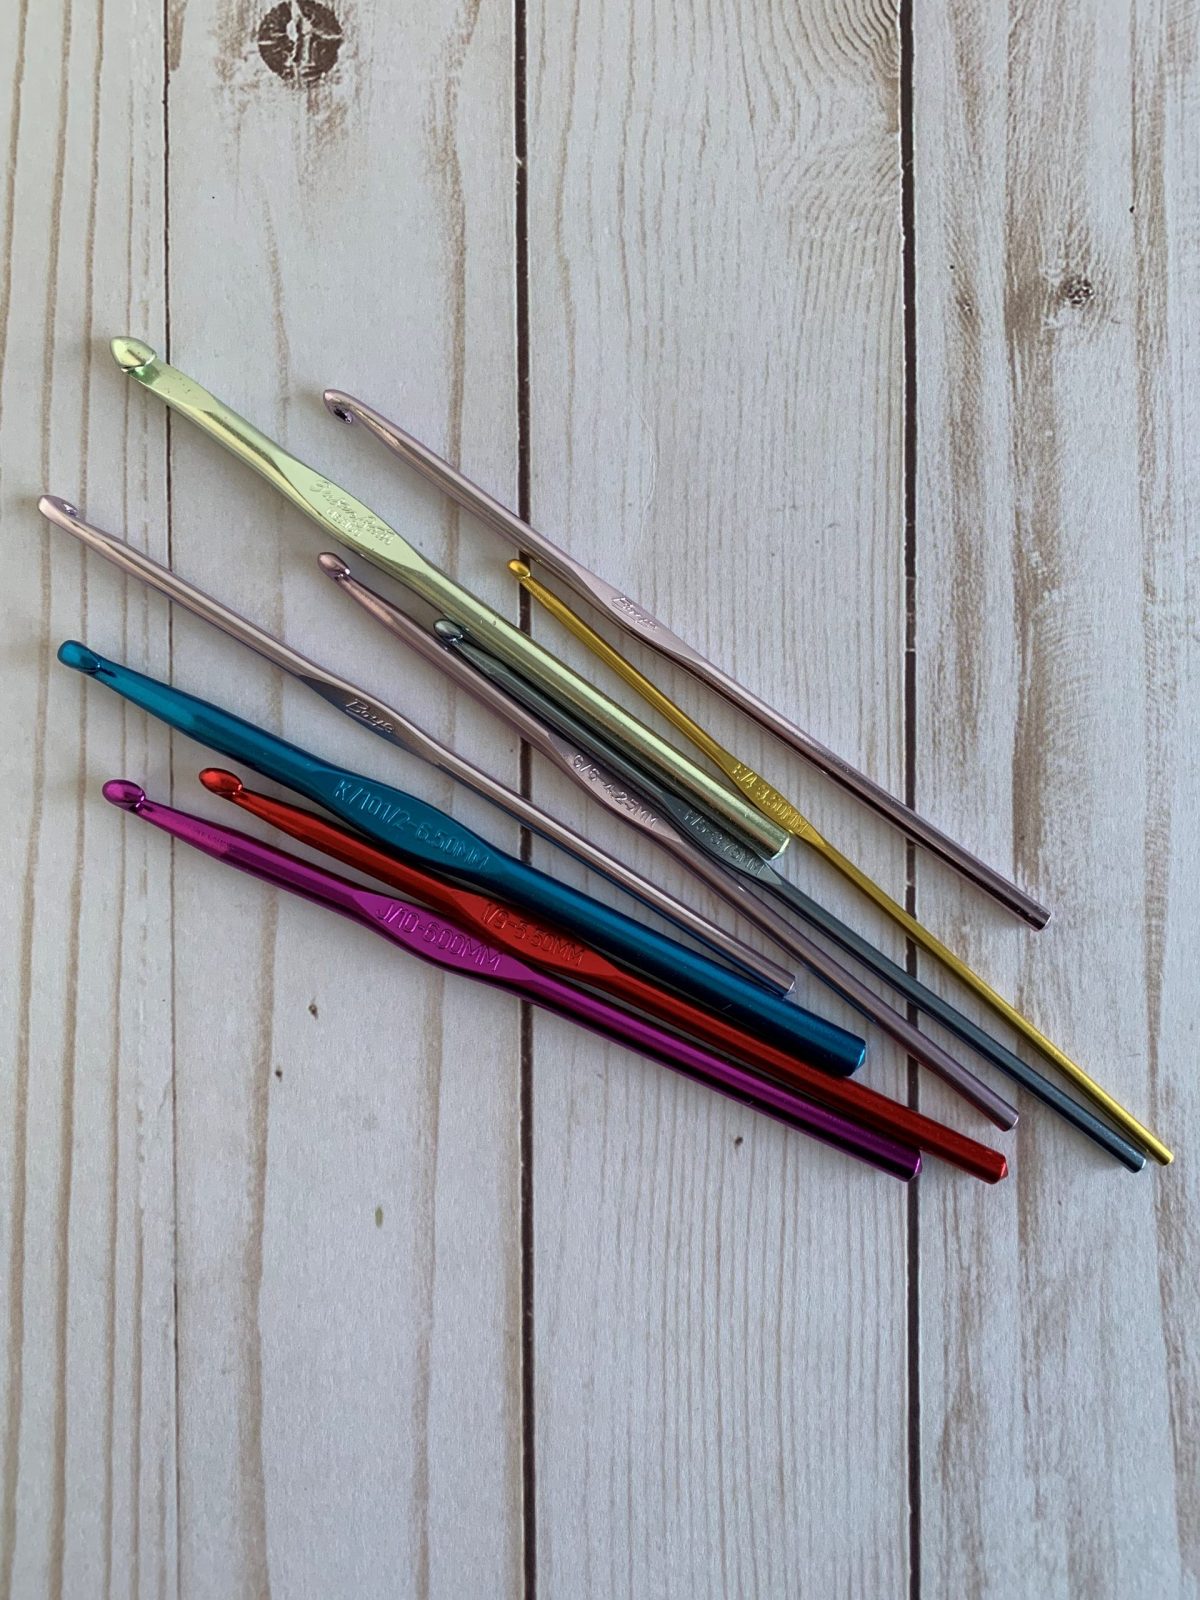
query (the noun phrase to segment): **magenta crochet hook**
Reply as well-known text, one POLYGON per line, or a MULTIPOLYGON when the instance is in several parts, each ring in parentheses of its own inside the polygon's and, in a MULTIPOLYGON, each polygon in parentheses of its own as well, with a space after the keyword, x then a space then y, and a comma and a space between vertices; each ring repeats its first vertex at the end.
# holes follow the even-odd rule
POLYGON ((105 799, 204 852, 257 877, 351 918, 424 960, 512 992, 708 1086, 749 1107, 907 1182, 918 1174, 921 1162, 919 1153, 810 1101, 781 1085, 764 1080, 659 1027, 540 971, 469 935, 449 921, 401 899, 371 891, 246 834, 149 799, 142 788, 128 780, 114 780, 103 785, 105 799))

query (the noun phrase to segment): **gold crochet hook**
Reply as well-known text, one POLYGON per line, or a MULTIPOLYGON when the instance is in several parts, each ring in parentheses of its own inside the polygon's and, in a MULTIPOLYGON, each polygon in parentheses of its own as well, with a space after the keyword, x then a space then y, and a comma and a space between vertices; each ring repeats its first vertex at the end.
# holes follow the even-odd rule
POLYGON ((527 563, 514 559, 507 566, 526 591, 709 758, 728 779, 771 819, 815 850, 937 960, 1051 1062, 1157 1161, 1165 1166, 1173 1160, 1172 1151, 1033 1024, 854 863, 840 853, 800 811, 761 776, 720 743, 558 597, 533 577, 527 563))

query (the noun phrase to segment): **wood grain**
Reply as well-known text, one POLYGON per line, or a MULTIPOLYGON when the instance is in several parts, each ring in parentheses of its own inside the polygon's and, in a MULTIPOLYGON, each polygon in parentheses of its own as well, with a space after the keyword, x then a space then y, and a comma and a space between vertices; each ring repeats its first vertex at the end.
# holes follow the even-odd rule
MULTIPOLYGON (((7 537, 0 785, 6 820, 0 930, 0 1596, 495 1596, 1197 1597, 1200 1593, 1200 1398, 1194 967, 1200 856, 1196 483, 1200 22, 1173 0, 1041 7, 921 0, 906 11, 913 162, 908 255, 901 225, 901 21, 894 0, 540 3, 212 0, 17 0, 0 10, 0 509, 7 537), (98 784, 120 772, 219 817, 193 775, 209 757, 53 663, 71 635, 433 800, 509 845, 515 830, 42 526, 32 501, 48 488, 371 689, 510 782, 519 756, 500 727, 378 636, 314 571, 323 537, 245 471, 118 376, 105 348, 113 332, 138 333, 402 526, 420 546, 516 616, 502 550, 319 405, 326 383, 361 392, 513 505, 525 470, 535 520, 804 725, 1019 879, 1055 909, 1049 929, 1032 936, 920 856, 914 885, 923 917, 1178 1149, 1175 1167, 1130 1178, 1029 1103, 1009 1148, 1013 1179, 991 1191, 931 1165, 911 1194, 621 1052, 391 957, 378 940, 199 859, 100 803, 98 784), (914 699, 906 706, 906 597, 916 564, 914 699), (905 447, 915 467, 915 514, 906 526, 905 447)), ((899 840, 678 673, 661 680, 898 895, 909 869, 899 840)), ((534 761, 536 797, 699 904, 715 905, 534 761)), ((898 955, 904 946, 824 870, 798 857, 787 870, 898 955)), ((876 1038, 866 1080, 904 1094, 905 1065, 876 1038)), ((977 1117, 922 1077, 921 1106, 987 1136, 977 1117)), ((621 896, 538 845, 536 860, 618 904, 621 896)), ((576 644, 535 616, 534 630, 591 673, 576 644)), ((805 979, 800 1000, 853 1020, 805 979)))
MULTIPOLYGON (((520 1574, 520 1509, 517 1008, 504 997, 440 980, 360 931, 331 927, 329 916, 181 857, 176 863, 179 1087, 179 1346, 181 1578, 187 1594, 456 1596, 515 1592, 520 1574)), ((341 11, 344 41, 331 71, 286 81, 269 70, 257 45, 258 7, 190 4, 185 11, 169 98, 171 346, 177 361, 307 459, 323 464, 474 585, 504 595, 446 507, 324 413, 320 388, 339 383, 403 413, 422 436, 455 455, 470 443, 510 494, 515 475, 511 199, 511 32, 501 12, 448 3, 402 18, 386 5, 341 11)), ((516 749, 341 601, 314 564, 328 539, 192 430, 172 429, 172 547, 176 568, 351 677, 410 706, 423 725, 515 777, 516 749)), ((198 624, 175 620, 175 678, 345 763, 450 805, 449 784, 405 761, 198 624)), ((199 750, 176 751, 176 790, 195 804, 199 750)), ((515 837, 502 820, 453 796, 454 808, 498 838, 515 837)))
POLYGON ((162 181, 160 133, 153 110, 160 63, 142 47, 150 8, 137 4, 116 12, 59 5, 6 7, 0 26, 7 153, 0 316, 0 457, 7 556, 4 590, 3 775, 6 874, 1 921, 0 1123, 5 1128, 0 1173, 4 1417, 0 1594, 174 1593, 175 1521, 170 885, 146 840, 125 833, 95 800, 98 778, 129 767, 162 786, 167 775, 166 740, 53 662, 62 637, 100 635, 136 666, 165 669, 166 613, 49 534, 33 506, 43 488, 80 498, 99 480, 136 544, 163 554, 164 455, 162 421, 102 401, 105 356, 94 336, 113 321, 162 317, 161 229, 153 212, 162 181))
MULTIPOLYGON (((787 4, 702 8, 608 0, 606 4, 530 7, 529 281, 533 519, 730 669, 895 788, 902 784, 903 545, 896 17, 891 5, 839 4, 802 17, 787 4)), ((534 1080, 535 1394, 539 1592, 580 1596, 902 1594, 906 1577, 905 1194, 688 1086, 538 1022, 534 1080)), ((677 676, 680 697, 830 823, 847 848, 903 893, 904 850, 677 676)), ((877 1043, 871 1080, 888 1090, 901 1082, 893 1052, 877 1043)), ((537 774, 537 792, 577 805, 537 774)), ((830 886, 806 861, 794 875, 830 886)))
POLYGON ((1196 698, 1196 561, 1188 510, 1196 489, 1187 449, 1196 375, 1187 322, 1195 296, 1195 18, 1161 9, 1089 5, 1012 13, 959 0, 918 7, 915 54, 919 443, 919 801, 1027 883, 1056 913, 1036 939, 980 915, 979 905, 922 863, 920 905, 1053 1036, 1176 1146, 1179 1163, 1132 1181, 1114 1172, 1051 1117, 1027 1114, 1018 1134, 1015 1183, 1002 1195, 957 1191, 950 1206, 920 1205, 922 1563, 928 1587, 968 1596, 1197 1593, 1196 1314, 1197 1189, 1188 1154, 1196 1132, 1195 1011, 1182 971, 1196 922, 1196 731, 1182 709, 1196 698))

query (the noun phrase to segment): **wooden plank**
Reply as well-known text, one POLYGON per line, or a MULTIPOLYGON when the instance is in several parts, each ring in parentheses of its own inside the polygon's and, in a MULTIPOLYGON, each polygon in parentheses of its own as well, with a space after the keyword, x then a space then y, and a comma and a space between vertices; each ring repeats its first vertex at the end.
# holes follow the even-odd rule
POLYGON ((164 554, 165 455, 162 419, 126 407, 98 338, 114 324, 162 317, 161 55, 148 48, 155 9, 139 2, 128 7, 5 6, 0 22, 4 72, 0 121, 8 136, 0 273, 0 464, 7 545, 0 792, 4 793, 6 889, 0 904, 0 1127, 0 1229, 4 1428, 0 1547, 0 1595, 175 1593, 175 1511, 170 882, 152 847, 98 799, 99 782, 126 770, 164 787, 168 745, 158 731, 53 662, 63 637, 87 637, 151 672, 167 667, 166 609, 91 561, 38 518, 33 502, 44 489, 102 505, 127 521, 132 541, 164 554))
MULTIPOLYGON (((502 997, 439 980, 367 935, 176 852, 178 1010, 180 1507, 182 1584, 189 1596, 507 1594, 518 1588, 521 1556, 517 1008, 502 997)), ((502 598, 503 589, 445 504, 327 417, 319 390, 338 383, 377 400, 450 455, 470 449, 510 496, 515 479, 510 20, 498 9, 443 3, 398 21, 387 5, 337 6, 339 28, 287 6, 292 52, 258 44, 259 8, 191 3, 178 24, 170 89, 171 339, 174 358, 303 456, 327 467, 471 583, 502 598)), ((344 672, 412 709, 422 725, 514 776, 516 748, 342 602, 314 565, 328 539, 186 425, 172 428, 172 532, 176 568, 344 672)), ((175 618, 175 679, 354 767, 394 780, 511 840, 515 830, 361 732, 212 632, 175 618)), ((184 744, 174 753, 178 796, 208 809, 192 777, 203 753, 184 744)))
MULTIPOLYGON (((529 7, 529 277, 533 518, 728 667, 897 790, 903 782, 903 529, 896 21, 893 7, 847 3, 800 16, 784 3, 708 10, 653 0, 529 7)), ((904 1593, 907 1567, 904 1191, 633 1059, 538 1022, 534 1062, 534 1230, 537 1564, 540 1591, 580 1596, 904 1593)), ((870 869, 902 893, 905 855, 897 841, 686 682, 666 673, 685 701, 798 795, 870 869)), ((617 837, 539 772, 535 790, 608 837, 617 837)), ((869 1080, 893 1091, 903 1082, 894 1053, 876 1041, 869 1080)), ((805 862, 791 871, 852 906, 805 862)), ((833 1001, 802 983, 801 994, 834 1015, 833 1001)))
POLYGON ((1197 913, 1197 691, 1194 431, 1196 372, 1188 321, 1196 295, 1196 18, 1165 6, 1000 9, 969 0, 918 6, 914 55, 919 432, 919 799, 930 813, 1017 875, 1055 910, 1049 929, 1029 936, 921 863, 921 905, 939 929, 1183 1155, 1177 1166, 1130 1179, 1028 1103, 1017 1141, 1016 1180, 1001 1194, 958 1188, 951 1204, 920 1207, 922 1562, 928 1587, 962 1596, 1196 1594, 1200 1571, 1196 1454, 1197 1183, 1186 1156, 1197 1129, 1194 986, 1189 975, 1197 913))

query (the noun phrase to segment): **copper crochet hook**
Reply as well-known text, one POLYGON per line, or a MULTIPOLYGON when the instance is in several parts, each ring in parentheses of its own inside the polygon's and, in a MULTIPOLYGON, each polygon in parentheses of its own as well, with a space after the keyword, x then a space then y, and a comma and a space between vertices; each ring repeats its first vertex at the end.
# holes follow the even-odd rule
POLYGON ((1034 928, 1044 927, 1051 914, 1033 898, 703 656, 638 603, 593 572, 542 533, 536 530, 429 448, 372 407, 339 389, 324 390, 325 407, 341 422, 360 423, 394 453, 517 550, 530 553, 581 597, 630 633, 687 670, 785 742, 813 766, 1034 928))

